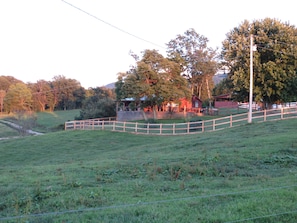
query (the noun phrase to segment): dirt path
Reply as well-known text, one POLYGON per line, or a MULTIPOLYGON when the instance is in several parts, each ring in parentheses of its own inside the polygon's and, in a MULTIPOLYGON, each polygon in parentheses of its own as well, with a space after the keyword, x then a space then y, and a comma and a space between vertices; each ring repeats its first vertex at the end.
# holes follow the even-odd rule
MULTIPOLYGON (((20 130, 22 127, 14 123, 3 120, 0 120, 0 122, 8 126, 17 130, 20 130)), ((29 135, 43 135, 43 133, 38 132, 31 130, 26 130, 26 133, 29 135)), ((10 137, 6 137, 0 138, 0 140, 3 140, 16 138, 20 138, 22 136, 14 136, 10 137)))

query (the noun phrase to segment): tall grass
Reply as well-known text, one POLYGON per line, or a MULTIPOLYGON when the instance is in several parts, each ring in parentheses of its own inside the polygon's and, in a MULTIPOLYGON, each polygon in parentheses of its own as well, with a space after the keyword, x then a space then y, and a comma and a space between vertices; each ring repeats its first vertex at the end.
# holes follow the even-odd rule
POLYGON ((9 222, 173 222, 296 222, 297 182, 297 146, 296 129, 297 119, 282 121, 246 125, 216 132, 189 136, 154 136, 98 131, 75 131, 50 133, 45 135, 4 141, 0 145, 0 174, 1 178, 0 193, 0 221, 9 222))

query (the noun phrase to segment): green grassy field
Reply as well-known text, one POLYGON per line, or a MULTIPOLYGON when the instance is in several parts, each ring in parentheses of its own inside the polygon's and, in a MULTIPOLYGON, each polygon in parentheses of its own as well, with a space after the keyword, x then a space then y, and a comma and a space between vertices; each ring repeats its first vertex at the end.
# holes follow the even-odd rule
POLYGON ((153 136, 101 131, 73 131, 49 133, 41 136, 33 136, 0 142, 0 222, 296 222, 297 216, 297 167, 297 144, 296 129, 297 119, 281 121, 247 125, 215 132, 184 136, 153 136))
MULTIPOLYGON (((17 115, 13 115, 2 117, 2 119, 18 124, 22 124, 28 122, 32 122, 30 123, 29 124, 31 129, 35 131, 44 133, 64 130, 64 124, 65 122, 70 120, 74 120, 76 116, 78 116, 80 112, 80 110, 76 109, 78 110, 57 111, 53 112, 41 112, 35 113, 32 115, 25 118, 27 119, 21 120, 21 121, 17 119, 17 115), (25 121, 28 120, 30 121, 25 121)), ((4 133, 4 130, 10 131, 12 130, 4 129, 4 127, 2 133, 0 129, 0 131, 3 135, 7 134, 11 134, 9 133, 4 133)), ((16 130, 16 135, 20 135, 17 132, 16 130)))
POLYGON ((80 112, 81 111, 77 109, 75 110, 60 111, 50 112, 40 112, 36 114, 37 116, 37 124, 34 130, 44 132, 62 130, 64 129, 64 124, 65 122, 74 120, 76 116, 78 116, 80 112))
POLYGON ((0 123, 0 138, 12 137, 19 136, 19 135, 18 131, 13 129, 2 123, 0 123))

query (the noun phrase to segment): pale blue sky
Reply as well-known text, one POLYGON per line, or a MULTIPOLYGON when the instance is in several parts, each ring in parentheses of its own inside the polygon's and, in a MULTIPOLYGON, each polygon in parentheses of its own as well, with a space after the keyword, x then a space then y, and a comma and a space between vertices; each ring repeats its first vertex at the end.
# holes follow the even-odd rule
MULTIPOLYGON (((145 49, 156 49, 163 53, 164 49, 128 35, 76 9, 60 0, 0 0, 0 75, 8 75, 13 76, 25 82, 35 82, 40 79, 51 80, 56 75, 61 75, 78 80, 85 88, 101 86, 116 81, 118 72, 126 72, 133 61, 129 54, 130 50, 138 54, 145 49)), ((274 0, 252 0, 248 1, 230 0, 210 0, 206 1, 192 0, 152 0, 148 1, 136 0, 65 0, 100 19, 132 34, 164 47, 169 41, 190 28, 194 28, 196 32, 208 38, 210 47, 220 47, 227 33, 246 19, 251 21, 268 17, 277 19, 297 26, 297 14, 291 0, 278 1, 274 0)))

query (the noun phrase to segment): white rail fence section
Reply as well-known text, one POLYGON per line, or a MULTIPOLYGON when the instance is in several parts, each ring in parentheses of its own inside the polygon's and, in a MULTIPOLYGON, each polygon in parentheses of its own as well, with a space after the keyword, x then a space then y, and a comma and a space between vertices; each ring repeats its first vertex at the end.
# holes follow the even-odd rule
MULTIPOLYGON (((214 131, 223 129, 242 125, 247 124, 248 118, 248 113, 244 113, 215 119, 202 121, 181 123, 164 124, 158 123, 123 122, 117 121, 115 117, 109 118, 96 119, 82 120, 70 121, 65 123, 65 130, 104 130, 135 133, 142 134, 174 135, 183 134, 189 134, 214 131)), ((297 107, 288 107, 290 108, 285 108, 266 110, 258 111, 253 113, 252 123, 271 121, 294 118, 297 118, 297 107)))

